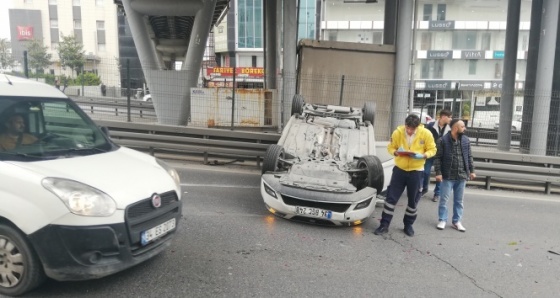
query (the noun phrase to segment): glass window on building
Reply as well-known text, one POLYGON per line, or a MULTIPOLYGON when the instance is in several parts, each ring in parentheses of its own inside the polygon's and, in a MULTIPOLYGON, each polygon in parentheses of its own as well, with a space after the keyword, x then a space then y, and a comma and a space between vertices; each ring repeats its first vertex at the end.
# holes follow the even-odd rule
POLYGON ((423 11, 423 21, 431 21, 432 19, 432 12, 433 8, 432 4, 424 4, 423 11))
POLYGON ((72 0, 72 5, 75 6, 80 6, 81 5, 80 0, 72 0))
POLYGON ((373 32, 372 43, 375 44, 383 44, 383 32, 373 32))
POLYGON ((452 49, 457 50, 461 49, 463 50, 476 49, 477 32, 473 31, 454 31, 453 34, 452 45, 452 49))
POLYGON ((328 40, 331 41, 337 41, 338 32, 335 30, 331 30, 329 31, 328 32, 328 40))
POLYGON ((433 77, 435 79, 441 79, 443 78, 444 66, 444 60, 433 60, 434 64, 434 68, 433 77))
POLYGON ((58 28, 58 19, 50 19, 50 28, 58 28))
POLYGON ((490 50, 491 48, 491 33, 487 32, 483 32, 485 33, 482 33, 481 42, 481 50, 490 50))
POLYGON ((421 63, 421 79, 429 79, 430 68, 432 60, 422 60, 421 63))
POLYGON ((469 75, 476 75, 477 61, 478 60, 470 60, 468 61, 469 65, 469 75))
POLYGON ((298 40, 303 39, 315 39, 315 27, 316 21, 315 23, 316 9, 315 11, 316 4, 316 0, 300 0, 299 3, 300 7, 299 8, 298 33, 298 40))
POLYGON ((437 20, 446 20, 446 4, 438 4, 437 7, 437 20))
POLYGON ((104 25, 104 21, 96 21, 96 26, 97 30, 105 30, 104 25))
POLYGON ((262 0, 239 0, 237 9, 238 13, 238 48, 263 48, 263 33, 262 29, 263 25, 263 19, 262 0))
POLYGON ((82 27, 81 20, 75 19, 77 20, 73 20, 74 25, 74 29, 82 29, 82 27))
POLYGON ((432 33, 430 32, 422 32, 420 50, 429 50, 431 49, 432 39, 432 33))

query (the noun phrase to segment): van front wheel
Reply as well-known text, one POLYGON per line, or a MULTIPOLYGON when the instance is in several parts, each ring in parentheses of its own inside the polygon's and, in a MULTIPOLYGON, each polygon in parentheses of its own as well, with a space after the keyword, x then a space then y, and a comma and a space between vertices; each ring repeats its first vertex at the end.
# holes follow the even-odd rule
POLYGON ((0 294, 12 296, 16 296, 21 295, 39 286, 45 279, 45 275, 40 261, 35 252, 27 240, 19 231, 11 226, 4 224, 0 224, 0 294))

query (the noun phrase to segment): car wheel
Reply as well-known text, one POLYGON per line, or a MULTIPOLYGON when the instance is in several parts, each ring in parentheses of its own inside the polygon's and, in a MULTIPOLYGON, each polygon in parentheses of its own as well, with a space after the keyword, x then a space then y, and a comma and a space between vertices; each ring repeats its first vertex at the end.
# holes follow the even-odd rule
POLYGON ((367 175, 364 180, 366 186, 372 187, 376 190, 379 195, 383 190, 384 182, 384 173, 382 164, 378 157, 371 155, 361 157, 358 161, 357 167, 360 169, 367 169, 367 175))
POLYGON ((375 102, 371 101, 368 101, 364 103, 364 106, 362 112, 362 119, 365 123, 365 121, 369 121, 370 122, 372 126, 374 126, 375 114, 376 105, 375 102))
POLYGON ((282 146, 275 144, 271 144, 268 148, 264 157, 262 169, 262 174, 270 171, 275 172, 282 168, 282 164, 281 160, 284 156, 284 150, 282 146))
POLYGON ((29 291, 40 285, 45 279, 45 275, 40 260, 29 243, 19 231, 8 225, 4 224, 0 224, 0 293, 4 295, 17 296, 29 291))
POLYGON ((295 113, 302 114, 304 105, 305 104, 304 101, 303 96, 299 94, 295 94, 292 101, 291 114, 292 115, 297 114, 295 113))

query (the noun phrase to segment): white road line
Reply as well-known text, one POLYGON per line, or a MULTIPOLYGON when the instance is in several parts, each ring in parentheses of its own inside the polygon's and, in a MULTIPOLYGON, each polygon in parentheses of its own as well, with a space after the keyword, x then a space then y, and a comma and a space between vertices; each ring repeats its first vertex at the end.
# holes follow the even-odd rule
POLYGON ((192 187, 204 187, 223 188, 235 188, 254 189, 258 189, 261 187, 259 186, 239 185, 230 185, 210 184, 192 184, 182 183, 181 186, 192 187))

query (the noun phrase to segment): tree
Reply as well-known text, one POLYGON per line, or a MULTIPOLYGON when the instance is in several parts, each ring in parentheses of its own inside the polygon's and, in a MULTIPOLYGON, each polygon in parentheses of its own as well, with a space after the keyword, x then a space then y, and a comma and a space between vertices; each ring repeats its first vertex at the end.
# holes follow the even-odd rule
POLYGON ((76 71, 77 75, 83 66, 85 62, 85 53, 83 49, 83 44, 77 41, 74 36, 70 35, 67 36, 61 35, 61 41, 58 47, 58 52, 61 66, 65 69, 68 67, 73 71, 76 71))
POLYGON ((9 47, 9 42, 6 38, 1 38, 0 41, 0 69, 5 69, 9 67, 13 67, 15 63, 15 61, 12 56, 10 52, 8 51, 9 47))
POLYGON ((28 57, 28 61, 30 68, 35 69, 36 75, 40 69, 44 69, 49 66, 50 66, 51 62, 52 55, 47 52, 48 47, 43 46, 42 42, 36 39, 33 39, 27 43, 28 57))

